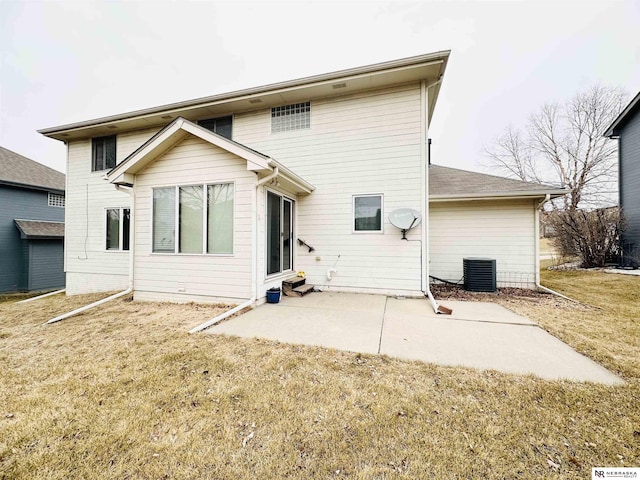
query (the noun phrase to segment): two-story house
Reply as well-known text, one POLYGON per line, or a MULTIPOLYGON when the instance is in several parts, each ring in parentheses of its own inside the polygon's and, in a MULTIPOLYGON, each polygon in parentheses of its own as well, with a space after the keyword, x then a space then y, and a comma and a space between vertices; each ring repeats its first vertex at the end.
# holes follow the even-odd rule
POLYGON ((604 136, 618 139, 619 169, 619 202, 624 218, 624 224, 621 234, 620 243, 622 255, 622 266, 630 266, 636 268, 640 266, 640 120, 640 91, 625 108, 607 130, 604 136))
POLYGON ((65 284, 65 276, 63 268, 64 213, 65 197, 65 175, 8 149, 0 147, 0 292, 35 291, 62 288, 65 284))
POLYGON ((262 301, 266 291, 297 271, 304 271, 309 283, 330 290, 420 296, 428 291, 429 276, 458 281, 462 274, 464 256, 489 256, 497 260, 499 282, 534 288, 538 281, 537 234, 538 206, 546 198, 565 193, 548 187, 429 165, 428 132, 450 52, 443 51, 40 130, 43 135, 66 142, 68 150, 66 269, 68 294, 132 288, 137 299, 185 301, 262 301), (411 208, 421 219, 404 235, 389 220, 390 212, 411 208))

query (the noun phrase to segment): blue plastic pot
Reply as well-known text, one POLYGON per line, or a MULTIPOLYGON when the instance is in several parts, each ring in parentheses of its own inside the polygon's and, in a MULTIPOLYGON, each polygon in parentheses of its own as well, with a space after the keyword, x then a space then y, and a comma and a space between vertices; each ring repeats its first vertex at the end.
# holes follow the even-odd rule
POLYGON ((281 292, 279 288, 272 288, 268 290, 267 289, 266 295, 267 293, 267 303, 279 303, 280 299, 281 292))

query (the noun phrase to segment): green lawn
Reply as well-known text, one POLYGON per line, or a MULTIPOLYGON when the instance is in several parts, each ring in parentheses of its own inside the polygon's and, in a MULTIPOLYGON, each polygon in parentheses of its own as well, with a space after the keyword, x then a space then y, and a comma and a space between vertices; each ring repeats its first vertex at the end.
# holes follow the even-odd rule
POLYGON ((532 377, 445 367, 324 349, 210 335, 189 335, 185 331, 222 311, 222 306, 150 304, 121 299, 54 325, 43 326, 45 320, 99 297, 95 295, 76 297, 57 296, 22 305, 6 300, 0 306, 0 479, 47 478, 54 479, 317 478, 391 479, 398 478, 589 478, 592 466, 640 466, 640 407, 639 278, 591 272, 543 272, 543 284, 598 308, 549 297, 500 297, 498 301, 539 321, 542 326, 625 378, 627 385, 614 387, 589 384, 546 381, 532 377))

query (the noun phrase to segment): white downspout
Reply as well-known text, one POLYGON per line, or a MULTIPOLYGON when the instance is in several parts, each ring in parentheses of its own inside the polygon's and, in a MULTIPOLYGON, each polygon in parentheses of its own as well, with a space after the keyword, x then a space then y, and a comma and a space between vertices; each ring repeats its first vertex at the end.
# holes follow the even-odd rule
POLYGON ((257 302, 259 288, 258 281, 258 261, 259 257, 258 252, 258 221, 259 193, 260 187, 277 178, 280 172, 278 166, 274 166, 272 173, 258 181, 256 184, 255 195, 256 196, 255 207, 256 220, 254 224, 256 232, 256 237, 253 246, 253 252, 255 260, 254 265, 254 293, 253 300, 257 302))
POLYGON ((256 187, 254 191, 254 207, 252 215, 253 228, 252 239, 252 294, 249 300, 195 327, 188 332, 191 334, 196 333, 216 324, 228 317, 240 311, 253 305, 257 299, 258 285, 258 276, 257 272, 258 268, 258 247, 257 243, 258 233, 258 223, 257 219, 258 211, 258 191, 261 186, 279 176, 279 169, 275 165, 272 173, 256 182, 256 187))
POLYGON ((67 290, 65 289, 61 289, 56 291, 46 293, 41 295, 16 302, 16 303, 20 304, 22 303, 26 303, 37 300, 65 292, 67 290))
POLYGON ((422 290, 428 298, 434 311, 438 314, 445 313, 451 314, 451 310, 438 304, 430 291, 429 280, 429 228, 430 224, 429 209, 428 164, 428 89, 440 83, 441 78, 428 86, 424 79, 421 83, 421 147, 420 151, 421 161, 421 193, 423 201, 423 222, 421 222, 422 250, 422 258, 423 263, 421 283, 422 290))
POLYGON ((133 291, 134 281, 134 267, 135 245, 135 189, 132 187, 124 187, 119 185, 115 185, 116 189, 121 191, 125 191, 131 195, 130 218, 130 239, 129 262, 129 285, 127 289, 98 301, 79 308, 72 311, 48 320, 45 324, 52 324, 71 317, 90 309, 129 294, 133 291))
POLYGON ((540 280, 540 263, 539 238, 540 228, 539 222, 540 210, 546 202, 550 201, 550 194, 546 194, 545 198, 537 204, 535 211, 535 229, 536 233, 535 238, 536 271, 535 276, 535 280, 536 288, 540 290, 560 297, 577 303, 581 303, 580 302, 541 285, 540 280))

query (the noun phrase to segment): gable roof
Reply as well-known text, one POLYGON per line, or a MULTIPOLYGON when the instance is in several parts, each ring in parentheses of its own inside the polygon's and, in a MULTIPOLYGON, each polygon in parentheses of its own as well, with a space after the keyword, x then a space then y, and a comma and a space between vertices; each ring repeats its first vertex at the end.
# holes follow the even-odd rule
POLYGON ((189 120, 195 120, 272 107, 341 95, 395 85, 425 80, 433 86, 429 96, 429 122, 440 90, 439 80, 443 78, 450 51, 442 51, 317 75, 205 97, 68 124, 37 130, 43 135, 63 141, 114 134, 120 131, 127 131, 161 126, 171 119, 182 117, 189 120))
POLYGON ((570 191, 547 185, 523 181, 486 174, 452 168, 431 164, 429 168, 429 197, 430 201, 447 200, 478 200, 492 198, 536 198, 545 197, 548 193, 552 199, 566 194, 570 191))
POLYGON ((624 126, 629 119, 636 113, 640 110, 640 91, 631 101, 623 110, 620 114, 609 127, 603 136, 611 138, 619 136, 619 128, 624 126))
POLYGON ((23 187, 47 191, 64 192, 65 188, 65 176, 64 174, 21 155, 3 147, 0 147, 0 184, 23 187))
POLYGON ((311 193, 315 187, 275 160, 255 150, 213 132, 183 118, 179 117, 163 128, 115 167, 107 173, 108 181, 115 184, 131 185, 136 174, 186 137, 192 135, 233 154, 246 161, 248 170, 264 174, 275 173, 277 168, 278 178, 284 181, 290 189, 297 193, 306 194, 311 193))
POLYGON ((21 238, 26 239, 50 239, 63 238, 65 226, 64 222, 44 221, 39 221, 15 219, 14 221, 21 234, 21 238))

